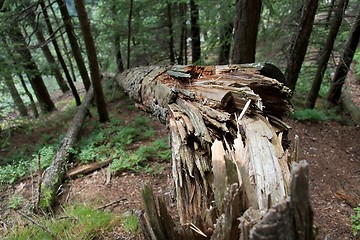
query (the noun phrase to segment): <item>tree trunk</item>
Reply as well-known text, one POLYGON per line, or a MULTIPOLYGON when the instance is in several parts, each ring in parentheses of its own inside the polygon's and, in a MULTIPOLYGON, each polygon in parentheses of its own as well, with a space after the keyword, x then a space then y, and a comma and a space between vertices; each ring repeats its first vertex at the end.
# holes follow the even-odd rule
POLYGON ((219 58, 218 62, 220 66, 221 65, 229 64, 230 53, 232 36, 233 28, 233 24, 232 22, 228 22, 221 26, 220 31, 220 37, 219 35, 220 41, 220 47, 219 58))
POLYGON ((192 54, 192 63, 200 63, 201 59, 201 43, 200 34, 199 15, 199 9, 195 1, 196 0, 190 0, 190 12, 191 32, 192 54))
POLYGON ((131 32, 132 24, 133 7, 133 0, 130 0, 129 12, 128 21, 128 30, 127 52, 127 69, 131 68, 130 67, 130 63, 131 49, 131 32))
POLYGON ((315 105, 316 101, 321 85, 327 66, 334 44, 337 35, 343 18, 343 15, 347 6, 348 0, 340 0, 337 6, 333 22, 332 22, 330 30, 325 44, 322 51, 319 61, 316 73, 313 81, 312 86, 307 99, 306 106, 308 108, 313 109, 315 105))
POLYGON ((360 34, 360 11, 357 16, 354 24, 351 29, 350 33, 345 45, 341 59, 338 66, 337 66, 335 74, 329 90, 327 100, 332 103, 338 104, 340 100, 341 95, 341 91, 346 78, 348 72, 359 42, 360 34))
POLYGON ((75 86, 73 82, 67 67, 64 59, 61 53, 60 48, 58 44, 48 15, 44 1, 45 0, 40 0, 40 4, 49 33, 52 37, 51 40, 53 45, 59 61, 65 74, 65 76, 70 87, 73 96, 74 96, 76 103, 78 107, 81 103, 81 101, 75 86))
POLYGON ((251 63, 255 62, 256 44, 258 28, 260 20, 260 17, 262 1, 260 0, 238 0, 236 7, 236 14, 235 27, 234 40, 233 63, 238 64, 247 63, 251 63))
MULTIPOLYGON (((68 49, 67 44, 64 37, 64 34, 60 34, 60 36, 65 53, 65 55, 67 58, 68 64, 69 64, 73 82, 76 82, 76 76, 74 68, 72 59, 70 55, 71 55, 70 51, 68 49)), ((48 0, 48 6, 57 25, 58 26, 60 27, 60 22, 53 8, 51 0, 48 0)), ((67 68, 63 69, 63 70, 65 73, 69 71, 68 70, 67 68)), ((59 52, 59 53, 62 57, 60 49, 59 52)), ((67 80, 69 80, 68 78, 67 76, 67 80)), ((62 67, 64 68, 63 64, 62 67)), ((65 65, 65 60, 64 63, 65 65)), ((64 66, 66 67, 66 65, 64 66)), ((51 23, 50 24, 51 26, 51 23)), ((60 62, 60 59, 59 60, 60 62)))
POLYGON ((77 39, 74 32, 73 25, 71 21, 71 18, 68 11, 66 6, 64 0, 57 0, 59 7, 63 20, 65 27, 66 32, 68 37, 73 54, 79 70, 82 80, 86 90, 88 90, 91 84, 87 70, 82 56, 81 50, 78 44, 77 39))
POLYGON ((171 10, 173 5, 169 2, 166 3, 167 11, 167 23, 169 34, 169 38, 168 42, 169 48, 169 53, 170 65, 175 64, 174 44, 173 29, 172 17, 172 13, 171 10))
POLYGON ((109 117, 106 104, 101 82, 101 75, 97 55, 95 44, 91 33, 90 24, 85 7, 84 0, 75 0, 75 6, 78 13, 78 17, 80 24, 88 58, 89 66, 91 75, 92 83, 94 90, 94 95, 100 122, 105 122, 109 120, 109 117))
MULTIPOLYGON (((166 206, 159 200, 159 209, 154 208, 150 200, 146 200, 147 214, 139 216, 144 220, 143 229, 148 229, 148 236, 156 236, 160 239, 203 239, 212 237, 212 239, 245 239, 250 234, 264 235, 266 224, 278 224, 275 228, 267 230, 274 235, 278 229, 286 238, 289 228, 294 236, 300 232, 305 234, 301 239, 313 239, 312 230, 312 218, 307 189, 307 177, 291 186, 289 165, 291 161, 288 153, 283 147, 287 142, 286 136, 289 126, 279 119, 292 109, 290 103, 291 91, 281 83, 261 74, 262 66, 250 65, 230 66, 179 66, 171 68, 159 67, 145 67, 128 70, 117 77, 118 82, 128 92, 131 97, 140 102, 145 110, 150 112, 169 126, 171 136, 173 177, 176 191, 177 207, 181 225, 170 229, 162 224, 173 225, 173 221, 166 212, 166 206), (268 216, 264 222, 259 220, 268 209, 268 216), (279 221, 287 222, 287 228, 283 228, 279 221), (264 223, 256 228, 252 225, 258 222, 264 223), (287 201, 290 191, 293 197, 291 201, 287 201), (304 222, 296 218, 299 213, 304 222), (299 201, 301 195, 296 194, 303 194, 303 200, 299 201)), ((144 198, 151 194, 147 189, 144 198)))
POLYGON ((16 88, 15 84, 11 76, 11 74, 5 73, 4 77, 5 84, 7 87, 13 100, 15 105, 19 112, 21 117, 27 117, 28 115, 28 113, 25 105, 19 93, 16 88))
POLYGON ((117 70, 120 74, 121 73, 124 71, 123 59, 122 61, 121 47, 120 42, 121 44, 121 37, 119 33, 115 33, 114 40, 115 52, 116 58, 117 70))
POLYGON ((187 41, 186 43, 187 36, 186 17, 186 3, 179 3, 179 14, 181 22, 180 42, 179 47, 180 45, 178 60, 178 64, 183 65, 183 64, 187 65, 187 41))
MULTIPOLYGON (((51 70, 55 77, 56 81, 60 88, 63 93, 64 93, 70 90, 66 83, 52 54, 48 46, 45 38, 42 32, 39 28, 39 27, 35 21, 36 17, 34 13, 30 13, 30 20, 32 27, 35 32, 36 37, 38 41, 44 56, 51 68, 51 70)), ((54 39, 54 35, 52 38, 54 39)))
POLYGON ((49 167, 45 170, 41 185, 41 197, 40 201, 39 206, 42 210, 49 210, 52 206, 55 200, 59 187, 62 183, 66 172, 65 169, 66 165, 70 158, 71 154, 69 150, 74 147, 88 112, 88 108, 93 98, 94 93, 91 85, 86 96, 82 103, 78 108, 77 112, 72 121, 71 125, 67 131, 66 135, 62 142, 61 146, 58 151, 54 159, 49 167))
POLYGON ((27 74, 32 87, 39 102, 41 108, 43 112, 50 112, 55 110, 55 105, 51 99, 37 66, 32 57, 31 53, 19 28, 15 27, 9 35, 13 42, 17 45, 15 49, 24 61, 24 67, 27 71, 26 74, 27 74))
POLYGON ((288 58, 286 70, 285 72, 286 84, 291 90, 295 90, 295 88, 298 77, 302 64, 304 60, 311 32, 312 32, 313 24, 316 12, 318 5, 318 0, 306 0, 303 7, 301 17, 300 23, 293 43, 291 46, 289 60, 288 58))
POLYGON ((22 74, 18 74, 18 76, 22 85, 22 86, 24 89, 24 90, 30 101, 30 105, 33 112, 35 118, 38 118, 39 116, 38 110, 37 109, 36 104, 31 93, 30 92, 27 87, 23 77, 22 74))

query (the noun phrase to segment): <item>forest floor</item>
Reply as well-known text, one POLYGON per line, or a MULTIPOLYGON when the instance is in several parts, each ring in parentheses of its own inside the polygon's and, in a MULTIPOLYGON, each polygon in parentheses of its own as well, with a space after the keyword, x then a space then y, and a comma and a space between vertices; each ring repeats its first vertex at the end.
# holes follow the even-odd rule
MULTIPOLYGON (((293 127, 290 133, 290 140, 296 135, 300 136, 301 154, 300 159, 308 161, 310 165, 310 187, 311 201, 314 212, 314 219, 319 239, 357 239, 352 235, 350 216, 354 213, 353 209, 360 201, 360 127, 350 121, 340 123, 332 121, 322 122, 301 122, 289 118, 285 120, 293 127)), ((66 182, 62 187, 58 204, 64 204, 85 203, 95 208, 103 209, 120 215, 126 212, 133 212, 142 209, 140 190, 144 184, 150 183, 154 190, 155 195, 164 195, 174 209, 176 204, 171 197, 173 193, 173 189, 171 181, 171 166, 169 162, 161 162, 164 170, 160 173, 154 174, 126 171, 112 176, 110 183, 107 182, 107 168, 102 169, 66 182)), ((129 103, 123 96, 115 99, 109 104, 112 115, 129 121, 140 110, 124 107, 119 110, 111 106, 129 103)), ((120 224, 111 231, 105 234, 105 239, 142 239, 141 232, 126 232, 120 224)), ((21 192, 25 198, 31 198, 31 179, 18 184, 13 188, 9 188, 7 192, 16 191, 21 192)), ((166 136, 168 133, 165 126, 162 125, 154 118, 152 124, 156 132, 154 139, 166 136)), ((19 143, 30 143, 36 141, 32 136, 24 136, 19 134, 12 137, 12 141, 16 141, 17 137, 19 143)), ((1 192, 2 197, 6 195, 6 192, 1 192)), ((360 85, 356 87, 360 92, 360 85)), ((67 96, 61 96, 61 100, 67 96)), ((85 132, 90 130, 85 128, 85 132)))

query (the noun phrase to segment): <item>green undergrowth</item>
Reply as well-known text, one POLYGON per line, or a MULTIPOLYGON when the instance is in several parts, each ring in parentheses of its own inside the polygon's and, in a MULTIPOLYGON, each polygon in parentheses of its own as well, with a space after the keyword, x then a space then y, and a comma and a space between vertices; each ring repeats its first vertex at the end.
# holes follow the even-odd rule
POLYGON ((4 235, 4 239, 13 240, 26 240, 53 239, 74 240, 103 239, 103 234, 111 230, 115 226, 121 223, 125 217, 118 217, 111 213, 93 209, 87 206, 81 205, 66 206, 62 213, 55 217, 43 217, 32 215, 25 218, 23 224, 18 224, 15 226, 4 235))
POLYGON ((143 170, 148 171, 152 171, 147 163, 147 160, 155 159, 161 161, 169 160, 171 153, 166 139, 151 140, 154 136, 155 133, 151 125, 150 119, 140 114, 134 116, 133 121, 127 124, 125 124, 122 120, 116 119, 110 121, 110 124, 103 125, 95 123, 94 128, 90 134, 90 135, 80 141, 76 149, 71 150, 74 155, 73 158, 84 164, 96 161, 104 161, 110 159, 112 160, 110 167, 111 172, 116 172, 124 170, 128 170, 139 171, 143 170))
MULTIPOLYGON (((112 116, 111 121, 104 124, 97 123, 95 115, 91 120, 87 119, 84 128, 84 132, 75 148, 68 150, 72 155, 73 161, 77 161, 83 164, 99 161, 112 160, 110 168, 113 173, 124 170, 143 171, 153 174, 159 173, 163 170, 162 166, 156 163, 170 159, 171 153, 166 138, 154 140, 155 132, 151 124, 151 120, 143 113, 139 112, 132 117, 126 122, 118 116, 112 116), (148 160, 156 160, 155 163, 148 160)), ((8 149, 11 153, 6 158, 0 157, 0 184, 11 184, 22 178, 38 171, 38 160, 40 160, 40 165, 42 170, 49 166, 55 155, 65 135, 66 129, 75 112, 73 108, 68 109, 70 110, 65 110, 57 116, 50 119, 44 118, 24 124, 20 127, 17 127, 19 133, 29 136, 34 136, 34 140, 29 144, 25 144, 17 146, 10 144, 2 145, 3 149, 8 149)), ((92 109, 92 113, 97 112, 92 109)))
POLYGON ((293 115, 294 118, 300 121, 308 121, 319 122, 332 120, 337 121, 342 121, 342 118, 335 109, 327 109, 315 108, 313 109, 296 109, 293 115))
POLYGON ((359 236, 360 234, 360 204, 358 204, 358 207, 354 208, 355 214, 353 215, 351 215, 352 231, 354 236, 359 236))

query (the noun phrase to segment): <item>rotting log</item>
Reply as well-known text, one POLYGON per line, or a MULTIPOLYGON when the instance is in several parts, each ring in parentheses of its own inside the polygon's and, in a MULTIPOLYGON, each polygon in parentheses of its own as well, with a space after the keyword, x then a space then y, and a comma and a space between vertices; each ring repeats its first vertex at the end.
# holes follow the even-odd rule
POLYGON ((82 103, 77 109, 77 111, 68 130, 56 155, 49 167, 45 170, 40 189, 41 195, 39 207, 44 210, 49 210, 53 204, 57 194, 59 187, 62 183, 65 176, 66 170, 66 165, 71 155, 70 149, 74 147, 86 117, 88 113, 88 108, 94 96, 93 89, 91 85, 82 103))
MULTIPOLYGON (((204 66, 140 67, 129 70, 116 77, 117 81, 131 97, 135 99, 143 109, 158 117, 170 130, 172 154, 172 171, 176 194, 177 207, 180 223, 176 224, 175 231, 178 239, 252 239, 258 239, 251 236, 251 231, 267 212, 286 202, 292 190, 290 186, 290 171, 291 159, 286 147, 288 146, 287 133, 291 127, 280 119, 293 109, 290 102, 291 92, 283 83, 269 77, 269 71, 262 71, 263 65, 229 65, 224 66, 204 66)), ((163 218, 155 216, 160 210, 149 210, 149 205, 145 203, 147 216, 142 218, 145 231, 156 227, 159 231, 146 232, 145 235, 153 239, 163 239, 166 234, 163 230, 170 221, 158 222, 163 218), (156 217, 157 221, 148 218, 156 217)), ((312 231, 312 224, 306 223, 293 231, 302 232, 308 226, 307 232, 312 231)), ((289 219, 298 213, 288 209, 290 205, 285 205, 289 219)), ((152 197, 143 196, 144 202, 148 201, 152 197)), ((291 209, 296 209, 299 203, 295 202, 291 209)), ((303 217, 313 218, 305 212, 303 217)), ((274 76, 279 76, 278 70, 274 76)))

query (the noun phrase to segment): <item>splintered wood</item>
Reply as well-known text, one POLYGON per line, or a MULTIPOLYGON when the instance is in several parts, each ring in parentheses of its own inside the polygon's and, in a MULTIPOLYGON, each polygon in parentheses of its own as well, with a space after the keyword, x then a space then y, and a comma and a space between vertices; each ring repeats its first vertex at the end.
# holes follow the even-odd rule
POLYGON ((177 232, 183 237, 191 235, 193 239, 204 239, 203 233, 208 239, 236 239, 250 231, 252 226, 259 222, 265 213, 276 206, 287 201, 290 193, 290 153, 283 147, 287 145, 287 132, 291 127, 280 119, 292 110, 290 101, 291 91, 281 82, 261 74, 262 65, 233 65, 229 66, 186 66, 164 67, 142 67, 129 70, 117 77, 118 82, 143 108, 156 116, 170 128, 172 156, 172 171, 175 187, 178 213, 182 230, 177 232), (247 217, 243 216, 244 212, 251 212, 247 217), (197 225, 189 228, 189 223, 197 225))

